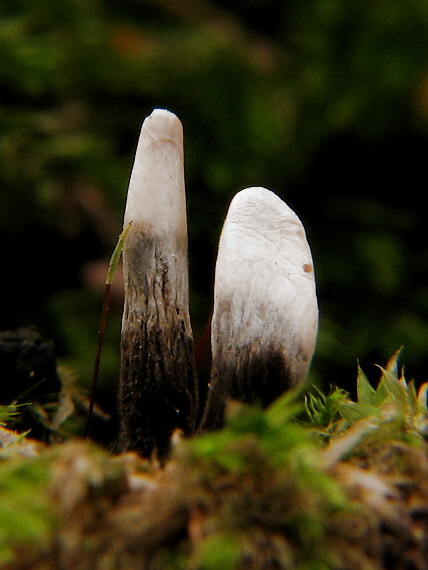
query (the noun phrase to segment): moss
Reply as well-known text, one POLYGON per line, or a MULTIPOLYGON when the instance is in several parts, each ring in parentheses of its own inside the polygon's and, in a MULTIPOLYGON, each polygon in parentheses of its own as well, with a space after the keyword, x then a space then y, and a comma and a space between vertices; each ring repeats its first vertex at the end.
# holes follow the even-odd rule
POLYGON ((358 399, 354 403, 345 393, 306 396, 306 411, 299 391, 287 393, 265 410, 234 403, 228 407, 224 429, 187 439, 175 434, 171 457, 163 467, 130 453, 114 456, 86 441, 74 440, 49 446, 33 446, 24 436, 5 446, 0 464, 0 523, 2 567, 8 569, 35 568, 51 569, 122 568, 211 570, 215 568, 246 569, 342 569, 425 568, 428 551, 428 446, 425 439, 427 414, 422 388, 418 395, 391 364, 381 371, 379 387, 371 389, 360 373, 358 399), (363 418, 362 407, 378 397, 377 414, 363 418), (394 401, 399 393, 406 401, 394 401))

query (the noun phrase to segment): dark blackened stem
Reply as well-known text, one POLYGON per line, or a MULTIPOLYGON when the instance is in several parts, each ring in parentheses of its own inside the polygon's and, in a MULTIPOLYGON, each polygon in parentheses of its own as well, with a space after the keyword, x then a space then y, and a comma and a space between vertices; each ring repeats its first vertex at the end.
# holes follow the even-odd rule
POLYGON ((193 339, 189 316, 188 293, 187 232, 181 124, 174 114, 156 109, 143 125, 128 192, 125 220, 134 219, 123 253, 125 292, 125 302, 122 326, 121 349, 121 373, 118 400, 120 419, 120 446, 122 450, 135 450, 144 457, 155 455, 162 460, 168 453, 172 433, 177 427, 187 434, 195 432, 198 409, 198 392, 194 360, 193 339))
POLYGON ((187 282, 187 267, 183 266, 184 244, 173 253, 170 245, 158 238, 136 233, 129 239, 124 256, 125 278, 125 303, 121 346, 122 354, 121 379, 119 395, 121 423, 121 442, 123 448, 134 450, 147 458, 155 451, 161 459, 167 455, 171 433, 179 427, 186 435, 194 432, 198 409, 197 388, 193 348, 193 341, 187 304, 180 292, 187 282), (145 271, 136 273, 129 269, 135 266, 145 267, 145 271))
POLYGON ((225 406, 228 398, 267 406, 287 389, 300 383, 306 376, 314 350, 318 325, 318 313, 312 257, 303 226, 295 213, 275 194, 264 188, 248 188, 238 193, 232 200, 221 235, 215 273, 214 304, 211 339, 212 343, 212 373, 207 405, 201 429, 215 429, 223 424, 225 406))

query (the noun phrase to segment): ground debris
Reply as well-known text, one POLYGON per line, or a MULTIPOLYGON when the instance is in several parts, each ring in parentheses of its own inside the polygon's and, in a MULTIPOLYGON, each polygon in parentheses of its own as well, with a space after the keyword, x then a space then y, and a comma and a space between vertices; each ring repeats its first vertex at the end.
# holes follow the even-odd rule
POLYGON ((265 410, 237 404, 230 407, 227 425, 222 430, 189 438, 174 437, 172 457, 163 465, 143 459, 133 452, 114 456, 90 442, 77 439, 46 446, 3 432, 12 442, 2 450, 15 449, 16 453, 5 453, 0 461, 0 534, 4 538, 0 553, 0 568, 7 570, 54 570, 119 569, 260 570, 318 568, 322 569, 375 570, 428 570, 428 443, 422 438, 408 442, 398 437, 374 439, 372 426, 367 437, 348 437, 345 449, 340 440, 346 433, 341 431, 336 439, 343 455, 333 449, 335 438, 327 445, 321 445, 309 430, 291 418, 288 404, 277 403, 265 410), (31 453, 20 453, 20 449, 31 449, 31 453))

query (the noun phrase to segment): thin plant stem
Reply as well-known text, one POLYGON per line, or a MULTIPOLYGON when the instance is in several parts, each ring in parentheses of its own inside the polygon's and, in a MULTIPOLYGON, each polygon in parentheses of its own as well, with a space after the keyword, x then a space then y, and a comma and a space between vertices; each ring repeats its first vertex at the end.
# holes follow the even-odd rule
POLYGON ((88 436, 93 415, 100 365, 102 348, 107 317, 112 283, 117 270, 120 258, 126 238, 132 223, 131 220, 120 235, 117 243, 110 260, 108 268, 103 298, 97 348, 94 365, 92 381, 91 397, 89 403, 86 424, 83 437, 86 439, 88 436))

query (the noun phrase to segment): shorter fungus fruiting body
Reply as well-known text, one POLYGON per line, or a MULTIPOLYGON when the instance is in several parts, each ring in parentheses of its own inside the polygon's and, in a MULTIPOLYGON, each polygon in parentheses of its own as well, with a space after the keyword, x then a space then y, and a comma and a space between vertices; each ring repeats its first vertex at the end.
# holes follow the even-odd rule
POLYGON ((222 425, 225 401, 230 398, 266 406, 287 389, 299 383, 306 376, 315 347, 318 323, 318 311, 315 286, 312 257, 303 226, 296 214, 274 193, 264 188, 256 187, 242 190, 232 200, 221 235, 215 274, 214 309, 212 324, 212 346, 213 362, 210 391, 203 426, 209 429, 222 425))

